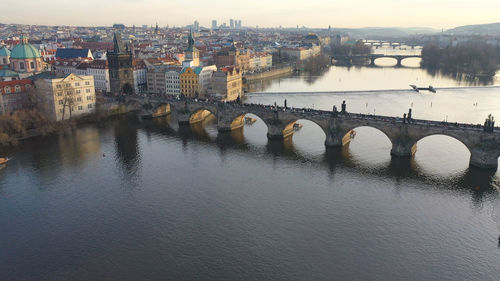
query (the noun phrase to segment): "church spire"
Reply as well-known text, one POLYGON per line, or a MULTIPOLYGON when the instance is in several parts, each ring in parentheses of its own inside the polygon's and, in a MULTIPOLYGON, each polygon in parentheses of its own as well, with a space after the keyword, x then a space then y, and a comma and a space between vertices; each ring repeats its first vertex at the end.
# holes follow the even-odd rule
POLYGON ((117 53, 125 53, 126 51, 125 46, 123 43, 121 35, 119 32, 115 32, 114 35, 113 44, 114 42, 114 52, 117 53))
POLYGON ((192 34, 192 30, 190 28, 190 31, 188 39, 188 50, 193 50, 194 44, 194 39, 192 34))

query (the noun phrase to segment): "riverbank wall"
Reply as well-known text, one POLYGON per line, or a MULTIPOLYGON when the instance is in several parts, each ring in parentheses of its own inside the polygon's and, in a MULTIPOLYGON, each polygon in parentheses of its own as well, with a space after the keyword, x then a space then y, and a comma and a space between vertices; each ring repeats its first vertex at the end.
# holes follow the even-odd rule
POLYGON ((248 82, 254 81, 257 80, 266 79, 291 73, 294 71, 294 68, 290 66, 286 66, 288 67, 283 67, 260 73, 256 73, 245 75, 243 75, 243 78, 248 82))

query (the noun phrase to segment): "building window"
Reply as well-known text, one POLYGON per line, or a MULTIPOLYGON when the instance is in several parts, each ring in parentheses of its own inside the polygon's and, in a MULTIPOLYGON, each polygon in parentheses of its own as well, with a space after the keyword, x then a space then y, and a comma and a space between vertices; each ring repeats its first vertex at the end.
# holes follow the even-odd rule
POLYGON ((58 92, 57 95, 58 96, 62 96, 62 92, 58 92))
POLYGON ((15 91, 16 93, 21 91, 21 87, 18 85, 15 86, 15 91))
POLYGON ((80 86, 80 83, 79 82, 75 82, 75 86, 80 86))
POLYGON ((59 100, 59 104, 62 105, 63 105, 64 101, 63 100, 59 100))
POLYGON ((81 102, 82 100, 81 96, 80 98, 79 96, 77 99, 78 102, 81 102))
POLYGON ((23 69, 24 71, 25 67, 24 62, 20 62, 19 65, 20 69, 23 69))
POLYGON ((78 110, 83 110, 83 106, 78 106, 78 110))
POLYGON ((30 66, 32 70, 33 68, 34 70, 35 66, 34 62, 30 62, 30 66))
POLYGON ((85 85, 90 85, 90 83, 91 82, 87 81, 86 80, 85 85))
POLYGON ((65 86, 67 87, 71 87, 71 84, 70 83, 66 83, 65 86))
POLYGON ((93 99, 92 96, 87 96, 87 100, 92 100, 93 99))
POLYGON ((71 91, 67 91, 67 95, 71 95, 71 91))
POLYGON ((92 104, 88 104, 88 108, 90 109, 94 106, 92 104))
POLYGON ((55 86, 57 87, 56 88, 60 89, 61 87, 61 85, 59 84, 55 86))
POLYGON ((76 94, 80 94, 80 90, 76 90, 76 94))
POLYGON ((87 88, 86 91, 86 93, 90 93, 91 92, 90 89, 87 88))

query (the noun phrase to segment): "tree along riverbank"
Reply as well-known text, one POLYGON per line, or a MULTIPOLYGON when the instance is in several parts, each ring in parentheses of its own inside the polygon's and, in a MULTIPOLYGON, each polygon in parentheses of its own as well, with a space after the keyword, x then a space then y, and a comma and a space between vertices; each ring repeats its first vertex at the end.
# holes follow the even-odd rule
POLYGON ((434 70, 438 70, 448 74, 463 74, 475 77, 485 76, 486 77, 493 77, 498 69, 498 64, 500 61, 500 48, 489 45, 483 42, 470 42, 455 46, 451 46, 446 48, 440 48, 436 45, 432 44, 425 45, 422 50, 422 59, 421 66, 427 69, 434 70))
POLYGON ((8 115, 0 115, 0 146, 9 146, 17 145, 20 140, 38 136, 44 136, 52 133, 59 132, 74 128, 79 124, 99 122, 104 120, 111 116, 122 114, 130 112, 129 108, 115 101, 106 101, 101 97, 96 104, 96 112, 92 114, 57 122, 51 120, 46 114, 39 110, 33 109, 20 110, 8 115))

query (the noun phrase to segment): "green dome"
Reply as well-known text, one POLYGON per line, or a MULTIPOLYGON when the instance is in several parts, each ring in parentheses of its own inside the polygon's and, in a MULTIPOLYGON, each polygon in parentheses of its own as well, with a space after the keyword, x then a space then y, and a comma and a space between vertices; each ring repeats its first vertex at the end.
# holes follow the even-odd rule
POLYGON ((12 70, 11 70, 6 66, 4 66, 4 67, 0 69, 0 77, 16 77, 20 75, 16 72, 12 70))
POLYGON ((4 46, 0 48, 0 56, 5 56, 9 57, 11 52, 4 46))
POLYGON ((22 43, 19 44, 14 47, 11 52, 11 59, 22 59, 37 58, 41 57, 41 56, 38 50, 32 45, 27 42, 27 40, 23 40, 22 43))

